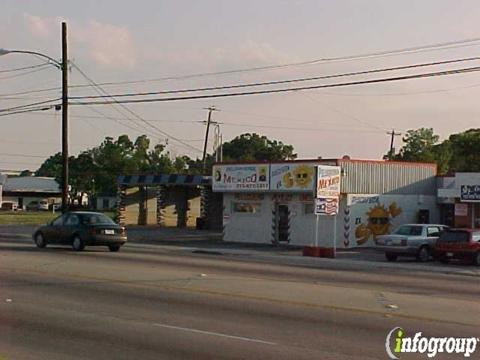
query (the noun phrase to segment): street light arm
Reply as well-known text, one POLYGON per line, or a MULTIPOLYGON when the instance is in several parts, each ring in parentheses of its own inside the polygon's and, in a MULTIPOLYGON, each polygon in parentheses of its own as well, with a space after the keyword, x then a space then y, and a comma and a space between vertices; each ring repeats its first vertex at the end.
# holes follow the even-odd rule
POLYGON ((0 56, 9 54, 14 53, 29 54, 39 56, 49 60, 50 61, 58 68, 60 69, 62 68, 62 64, 57 60, 45 54, 33 51, 23 50, 11 50, 0 48, 0 56))

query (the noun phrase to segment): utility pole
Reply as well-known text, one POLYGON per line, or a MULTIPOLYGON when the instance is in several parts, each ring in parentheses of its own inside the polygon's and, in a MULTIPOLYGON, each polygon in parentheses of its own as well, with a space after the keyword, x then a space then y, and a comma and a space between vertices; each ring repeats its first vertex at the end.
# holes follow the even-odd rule
POLYGON ((62 74, 62 165, 62 213, 68 210, 68 191, 69 173, 68 169, 69 165, 68 160, 69 155, 68 152, 68 66, 67 43, 67 26, 65 22, 62 22, 62 68, 61 66, 62 74))
POLYGON ((394 151, 394 138, 395 136, 399 136, 402 134, 398 132, 396 132, 393 128, 391 132, 387 132, 388 135, 391 135, 390 150, 388 155, 388 159, 391 160, 393 159, 394 151))
POLYGON ((206 175, 206 157, 208 138, 209 134, 209 130, 211 122, 211 115, 213 111, 219 111, 213 106, 211 106, 205 109, 209 111, 208 114, 207 124, 206 131, 204 145, 202 161, 203 163, 203 174, 206 175))

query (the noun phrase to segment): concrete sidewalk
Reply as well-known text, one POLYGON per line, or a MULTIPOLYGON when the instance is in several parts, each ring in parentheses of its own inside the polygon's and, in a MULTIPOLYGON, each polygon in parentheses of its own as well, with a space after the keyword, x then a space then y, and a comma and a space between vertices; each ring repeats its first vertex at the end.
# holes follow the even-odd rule
MULTIPOLYGON (((309 267, 322 269, 358 271, 418 272, 474 276, 480 276, 480 268, 472 265, 455 263, 446 265, 434 262, 419 263, 409 258, 401 258, 396 262, 387 262, 383 254, 367 248, 347 249, 339 249, 336 259, 303 257, 301 246, 224 242, 221 233, 209 231, 190 229, 164 228, 160 229, 155 226, 144 227, 136 226, 127 228, 129 240, 126 246, 133 249, 147 248, 180 253, 190 253, 208 256, 222 256, 252 261, 265 262, 293 266, 309 267)), ((0 241, 13 240, 24 242, 30 242, 35 226, 1 225, 0 230, 0 241)))

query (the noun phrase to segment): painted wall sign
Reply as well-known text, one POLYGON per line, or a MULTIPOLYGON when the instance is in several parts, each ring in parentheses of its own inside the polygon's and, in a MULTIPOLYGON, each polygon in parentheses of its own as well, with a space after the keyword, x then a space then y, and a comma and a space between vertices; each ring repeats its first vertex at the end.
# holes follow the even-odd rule
POLYGON ((314 189, 315 167, 315 163, 285 163, 281 164, 271 164, 270 190, 275 191, 305 191, 310 192, 314 189))
POLYGON ((461 201, 466 202, 480 202, 480 185, 461 185, 461 192, 460 197, 461 201))
POLYGON ((213 191, 269 191, 269 165, 261 164, 249 164, 247 165, 217 165, 213 167, 213 172, 212 187, 213 191))
POLYGON ((340 194, 340 189, 341 169, 339 166, 335 166, 319 165, 317 167, 316 190, 316 198, 323 198, 335 196, 338 197, 340 194))

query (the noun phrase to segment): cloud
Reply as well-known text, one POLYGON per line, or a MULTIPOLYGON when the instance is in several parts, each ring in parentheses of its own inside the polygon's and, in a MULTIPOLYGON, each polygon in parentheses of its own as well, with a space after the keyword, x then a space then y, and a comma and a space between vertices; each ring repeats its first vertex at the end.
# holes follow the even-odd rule
POLYGON ((98 64, 106 66, 117 67, 134 67, 136 60, 136 51, 132 37, 129 31, 126 27, 120 27, 109 24, 105 24, 92 20, 82 26, 76 26, 71 38, 80 43, 87 45, 90 57, 98 64))
POLYGON ((50 37, 54 29, 54 26, 59 26, 58 24, 62 21, 57 18, 45 18, 33 15, 26 13, 23 14, 28 30, 34 36, 38 38, 46 38, 50 37))
POLYGON ((275 65, 298 61, 299 59, 276 49, 271 45, 267 43, 260 43, 249 40, 245 42, 231 46, 182 50, 163 53, 153 50, 146 50, 143 55, 148 60, 162 63, 183 69, 183 68, 194 69, 209 71, 219 71, 233 69, 238 69, 252 67, 259 67, 269 65, 275 65))
MULTIPOLYGON (((68 21, 68 37, 71 44, 70 48, 72 53, 84 48, 89 58, 99 65, 117 68, 130 68, 134 66, 136 62, 136 51, 133 39, 129 31, 126 27, 117 26, 93 20, 81 23, 80 22, 68 21)), ((41 17, 24 13, 24 17, 27 28, 34 37, 46 39, 53 37, 59 36, 60 24, 64 19, 59 18, 41 17)))

